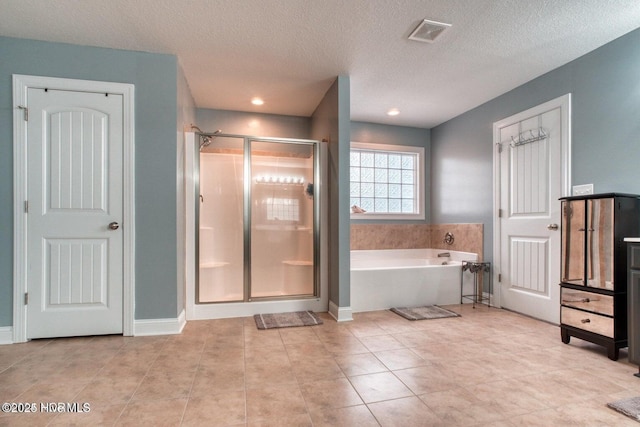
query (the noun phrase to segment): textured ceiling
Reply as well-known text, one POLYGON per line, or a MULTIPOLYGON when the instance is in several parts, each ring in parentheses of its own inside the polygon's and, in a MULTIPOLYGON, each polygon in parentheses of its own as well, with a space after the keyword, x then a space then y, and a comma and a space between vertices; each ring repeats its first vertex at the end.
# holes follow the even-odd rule
POLYGON ((310 116, 337 75, 349 75, 351 83, 351 120, 430 128, 462 113, 580 56, 640 26, 640 0, 172 0, 0 0, 0 35, 113 48, 175 54, 181 64, 198 107, 304 116, 310 116), (407 40, 408 36, 423 18, 453 24, 433 45, 407 40), (263 107, 254 107, 249 102, 254 95, 265 99, 263 107), (390 107, 400 109, 400 116, 390 117, 385 114, 390 107))

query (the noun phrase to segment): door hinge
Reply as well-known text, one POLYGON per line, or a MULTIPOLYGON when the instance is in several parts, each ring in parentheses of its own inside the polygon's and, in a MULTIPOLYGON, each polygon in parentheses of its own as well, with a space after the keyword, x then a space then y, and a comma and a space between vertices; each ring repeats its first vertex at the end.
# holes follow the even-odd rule
POLYGON ((501 282, 501 274, 498 274, 498 282, 501 282))
POLYGON ((29 203, 28 201, 24 201, 24 213, 28 213, 29 211, 29 203))
POLYGON ((28 292, 24 294, 24 304, 28 306, 29 296, 28 292))
POLYGON ((496 143, 498 153, 501 153, 502 151, 502 143, 496 143))
POLYGON ((502 218, 502 209, 498 209, 498 218, 502 218))
POLYGON ((19 109, 23 110, 24 120, 27 121, 28 121, 29 114, 28 112, 28 108, 24 106, 18 106, 19 109))

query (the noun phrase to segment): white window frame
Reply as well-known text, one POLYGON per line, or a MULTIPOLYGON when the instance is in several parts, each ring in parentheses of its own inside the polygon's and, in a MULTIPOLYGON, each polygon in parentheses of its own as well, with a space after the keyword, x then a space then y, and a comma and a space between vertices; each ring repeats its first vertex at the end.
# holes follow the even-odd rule
POLYGON ((356 149, 374 151, 379 151, 389 153, 406 153, 417 154, 417 163, 416 168, 417 176, 415 184, 415 203, 417 207, 417 213, 377 213, 373 212, 357 213, 351 213, 349 217, 353 220, 425 220, 425 214, 425 151, 424 147, 411 146, 405 145, 398 145, 356 142, 351 141, 351 149, 356 149))

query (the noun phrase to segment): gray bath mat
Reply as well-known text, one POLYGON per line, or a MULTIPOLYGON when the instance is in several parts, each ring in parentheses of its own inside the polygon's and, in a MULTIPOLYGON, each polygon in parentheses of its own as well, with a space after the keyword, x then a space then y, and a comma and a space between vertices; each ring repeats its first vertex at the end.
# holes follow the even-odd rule
POLYGON ((629 398, 620 400, 607 404, 607 406, 637 421, 640 421, 640 397, 629 398))
POLYGON ((314 311, 299 311, 297 312, 264 314, 257 314, 253 316, 258 329, 267 329, 293 327, 318 325, 324 323, 314 311))
POLYGON ((451 317, 456 317, 461 316, 454 312, 434 305, 429 306, 415 307, 406 307, 392 308, 389 310, 409 320, 420 320, 451 317))

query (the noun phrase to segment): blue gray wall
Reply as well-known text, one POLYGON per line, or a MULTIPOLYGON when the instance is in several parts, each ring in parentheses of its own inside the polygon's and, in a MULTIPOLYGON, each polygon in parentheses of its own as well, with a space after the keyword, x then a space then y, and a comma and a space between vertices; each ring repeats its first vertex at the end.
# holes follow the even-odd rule
POLYGON ((349 173, 350 135, 350 82, 348 76, 339 76, 327 92, 314 112, 311 119, 311 138, 327 142, 328 160, 327 158, 328 213, 329 220, 328 229, 328 258, 329 298, 337 307, 348 307, 350 303, 350 229, 349 206, 349 190, 348 179, 349 173))
POLYGON ((176 280, 177 275, 176 206, 176 173, 177 62, 175 56, 125 51, 0 37, 0 201, 0 318, 0 326, 12 326, 13 278, 13 193, 12 74, 20 74, 128 83, 135 84, 136 168, 135 184, 136 188, 136 282, 135 319, 175 318, 178 310, 176 280))
MULTIPOLYGON (((430 217, 431 165, 430 159, 431 145, 430 141, 431 133, 429 129, 362 122, 351 122, 351 142, 372 143, 413 146, 425 148, 425 180, 424 184, 425 210, 425 221, 378 221, 387 224, 395 222, 398 223, 430 223, 430 217)), ((352 223, 356 224, 360 223, 367 224, 375 223, 376 221, 364 220, 351 220, 352 223)))
POLYGON ((492 124, 497 121, 568 93, 572 93, 572 185, 594 183, 594 192, 623 192, 640 194, 640 75, 640 30, 636 30, 624 36, 445 123, 432 129, 432 186, 431 205, 432 223, 472 222, 484 224, 484 254, 489 261, 492 256, 492 124))

